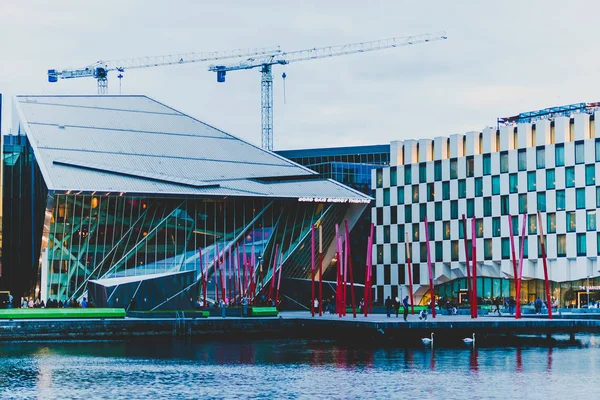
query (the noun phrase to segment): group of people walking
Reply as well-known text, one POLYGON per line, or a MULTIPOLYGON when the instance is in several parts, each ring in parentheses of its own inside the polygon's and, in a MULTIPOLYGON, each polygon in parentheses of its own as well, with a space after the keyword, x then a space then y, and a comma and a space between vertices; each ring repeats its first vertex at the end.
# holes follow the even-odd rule
MULTIPOLYGON (((409 304, 409 296, 407 296, 403 299, 401 303, 396 298, 392 300, 390 296, 388 296, 384 303, 386 310, 387 317, 391 317, 392 312, 395 312, 397 318, 400 311, 401 304, 403 308, 403 315, 404 321, 407 321, 409 304)), ((423 310, 426 313, 418 318, 426 320, 427 316, 427 312, 423 310)))

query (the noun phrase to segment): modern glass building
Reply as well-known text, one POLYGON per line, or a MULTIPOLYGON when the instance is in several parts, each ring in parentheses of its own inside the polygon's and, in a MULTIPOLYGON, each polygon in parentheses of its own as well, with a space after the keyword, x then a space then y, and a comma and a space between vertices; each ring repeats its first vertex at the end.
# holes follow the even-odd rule
MULTIPOLYGON (((368 195, 374 195, 371 186, 371 171, 382 166, 389 166, 390 158, 390 145, 367 145, 365 146, 352 146, 346 147, 288 150, 277 151, 278 154, 319 173, 323 176, 337 181, 368 195)), ((371 220, 371 212, 369 206, 363 213, 353 230, 350 238, 352 247, 352 260, 355 279, 359 282, 364 283, 364 270, 366 259, 366 245, 370 230, 371 220)), ((327 278, 335 279, 335 275, 327 278)))
MULTIPOLYGON (((373 188, 376 192, 376 202, 371 215, 377 227, 374 255, 376 262, 377 299, 381 300, 388 296, 407 295, 408 276, 405 247, 410 246, 413 260, 412 271, 415 295, 419 301, 428 302, 428 272, 424 218, 428 217, 428 227, 437 296, 460 301, 466 293, 464 233, 460 221, 463 214, 476 220, 478 296, 480 302, 496 297, 515 296, 513 265, 511 261, 510 238, 508 219, 511 214, 514 235, 518 237, 523 226, 522 217, 526 217, 523 274, 524 283, 521 298, 525 303, 544 296, 543 273, 537 211, 542 213, 552 297, 565 306, 580 306, 600 300, 600 276, 599 272, 600 238, 596 216, 600 201, 600 186, 597 179, 600 174, 600 117, 597 103, 584 103, 521 114, 499 120, 499 126, 487 128, 482 131, 432 139, 410 140, 391 142, 391 166, 373 171, 373 188)), ((520 250, 520 242, 515 239, 517 257, 520 250)), ((470 229, 466 235, 471 240, 470 229)))
MULTIPOLYGON (((173 307, 198 295, 198 279, 208 266, 210 280, 217 253, 223 258, 254 258, 263 286, 270 280, 267 266, 273 265, 276 247, 281 254, 283 277, 310 278, 310 226, 315 223, 323 226, 325 259, 332 259, 335 251, 333 240, 335 224, 348 220, 352 227, 370 201, 370 197, 274 154, 261 149, 144 96, 18 96, 13 103, 13 134, 4 146, 4 228, 3 263, 5 272, 0 279, 0 288, 13 291, 16 299, 23 295, 64 300, 86 296, 101 304, 108 301, 114 306, 127 306, 134 298, 139 309, 156 309, 173 307), (135 288, 120 291, 125 295, 116 295, 119 284, 135 288)), ((231 279, 231 269, 225 273, 231 279)))

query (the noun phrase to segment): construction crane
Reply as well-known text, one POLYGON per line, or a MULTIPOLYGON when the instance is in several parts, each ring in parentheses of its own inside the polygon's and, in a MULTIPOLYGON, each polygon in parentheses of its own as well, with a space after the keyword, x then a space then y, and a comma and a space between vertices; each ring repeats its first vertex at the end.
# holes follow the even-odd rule
MULTIPOLYGON (((272 47, 249 49, 238 49, 225 51, 209 52, 194 52, 169 55, 144 57, 106 61, 100 61, 82 68, 61 70, 51 69, 48 70, 48 82, 55 83, 58 79, 87 78, 93 77, 97 80, 98 88, 98 94, 107 94, 108 90, 108 72, 115 71, 124 72, 125 70, 200 62, 211 61, 226 59, 277 54, 281 52, 279 46, 272 47)), ((122 74, 120 74, 118 79, 122 79, 122 74)))
POLYGON ((273 54, 269 54, 261 57, 251 58, 236 64, 228 65, 209 65, 209 71, 217 73, 217 82, 225 82, 226 72, 230 71, 260 68, 261 74, 261 115, 262 129, 261 146, 267 150, 273 150, 273 105, 272 66, 277 64, 284 65, 294 62, 318 59, 379 50, 424 43, 447 39, 446 33, 444 31, 435 33, 357 43, 344 45, 340 45, 273 54))

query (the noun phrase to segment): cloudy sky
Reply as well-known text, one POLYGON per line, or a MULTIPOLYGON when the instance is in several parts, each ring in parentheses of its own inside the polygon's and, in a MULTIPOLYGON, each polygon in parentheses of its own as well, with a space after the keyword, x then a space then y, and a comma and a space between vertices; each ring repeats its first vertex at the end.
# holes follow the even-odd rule
MULTIPOLYGON (((286 51, 447 30, 448 40, 369 53, 302 62, 274 68, 275 148, 280 149, 385 143, 397 139, 432 137, 475 130, 495 124, 496 118, 557 105, 600 100, 600 58, 598 49, 600 2, 535 0, 490 2, 478 1, 377 1, 339 0, 265 1, 137 0, 69 1, 0 0, 0 91, 4 96, 2 132, 10 130, 10 98, 17 94, 95 94, 95 79, 62 80, 53 84, 47 82, 46 70, 85 66, 96 61, 194 51, 209 51, 278 45, 286 51), (283 101, 282 72, 287 73, 287 105, 283 101)), ((260 73, 256 70, 228 72, 226 83, 217 84, 215 75, 207 71, 208 63, 128 71, 122 82, 124 94, 144 94, 251 142, 260 144, 260 73)), ((118 94, 119 86, 116 74, 109 77, 109 93, 118 94)))

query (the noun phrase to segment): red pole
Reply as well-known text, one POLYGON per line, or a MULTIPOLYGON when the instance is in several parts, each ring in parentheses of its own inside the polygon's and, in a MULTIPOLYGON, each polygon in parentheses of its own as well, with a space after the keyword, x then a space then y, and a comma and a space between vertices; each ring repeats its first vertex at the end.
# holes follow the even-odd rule
POLYGON ((408 272, 409 280, 409 290, 411 309, 411 315, 414 315, 414 308, 413 287, 413 278, 412 274, 411 255, 411 245, 409 242, 409 238, 408 233, 405 233, 405 238, 406 256, 408 272))
POLYGON ((282 267, 282 253, 280 253, 279 256, 279 264, 278 271, 279 269, 277 286, 275 303, 276 307, 278 307, 278 303, 280 288, 281 281, 282 267))
POLYGON ((323 261, 322 246, 322 225, 319 225, 319 316, 322 316, 322 312, 323 308, 322 309, 323 299, 323 280, 322 265, 323 261))
POLYGON ((474 306, 473 318, 478 318, 477 289, 477 272, 476 265, 477 267, 476 246, 476 241, 477 237, 476 232, 476 220, 473 216, 472 221, 472 235, 471 239, 472 245, 472 281, 473 281, 472 285, 473 291, 474 306))
POLYGON ((206 306, 206 275, 207 271, 205 271, 204 266, 203 256, 202 252, 202 248, 199 248, 200 270, 201 268, 202 274, 202 278, 203 298, 203 305, 206 306))
POLYGON ((427 255, 428 271, 430 287, 430 303, 432 314, 432 318, 436 318, 435 302, 435 298, 433 280, 433 274, 431 258, 430 251, 430 245, 428 231, 428 220, 426 215, 424 221, 425 230, 426 244, 427 255))
POLYGON ((221 277, 221 282, 222 298, 224 303, 226 304, 226 273, 227 269, 226 262, 226 251, 224 248, 223 253, 223 258, 221 263, 221 255, 219 254, 218 256, 220 261, 219 266, 221 277))
POLYGON ((520 300, 521 290, 522 268, 524 256, 524 246, 526 222, 526 216, 524 213, 523 217, 521 239, 520 251, 519 266, 517 284, 516 289, 517 293, 516 294, 517 298, 516 305, 516 311, 515 318, 521 318, 520 300))
POLYGON ((365 276, 364 292, 363 294, 364 298, 363 313, 366 318, 368 314, 369 295, 370 297, 369 282, 370 277, 369 274, 369 262, 371 255, 372 257, 371 250, 371 242, 372 238, 370 234, 367 239, 367 245, 365 269, 365 276))
MULTIPOLYGON (((343 306, 342 308, 344 317, 347 313, 346 312, 348 301, 347 303, 348 281, 348 273, 349 251, 349 244, 344 236, 345 245, 343 246, 344 250, 344 261, 343 276, 343 280, 344 284, 343 285, 344 289, 343 292, 343 306)), ((347 221, 346 222, 347 225, 347 221)))
POLYGON ((272 301, 273 299, 273 293, 275 285, 276 273, 277 262, 278 248, 278 244, 276 244, 276 246, 274 256, 272 274, 271 279, 271 283, 269 293, 269 299, 267 300, 272 301))
POLYGON ((353 318, 356 318, 356 306, 355 301, 354 284, 352 266, 349 235, 348 221, 346 219, 345 224, 346 232, 347 254, 348 264, 349 262, 348 268, 351 287, 351 300, 352 304, 353 318))
POLYGON ((215 298, 218 305, 219 302, 219 291, 217 277, 217 270, 219 261, 218 248, 218 243, 215 243, 215 247, 214 264, 213 262, 214 268, 214 280, 215 294, 215 298))
MULTIPOLYGON (((519 278, 517 268, 517 263, 514 242, 514 238, 512 221, 512 217, 509 213, 508 218, 508 222, 510 234, 511 256, 512 256, 513 270, 514 275, 515 291, 517 287, 517 282, 519 278)), ((515 311, 515 318, 517 318, 517 315, 515 311)), ((515 294, 515 300, 516 298, 516 292, 515 294)))
POLYGON ((345 304, 343 304, 344 299, 343 298, 343 291, 346 289, 343 286, 343 258, 344 254, 341 239, 341 237, 337 237, 339 251, 338 268, 338 277, 340 285, 339 286, 340 289, 338 293, 339 295, 339 317, 343 317, 343 308, 345 308, 345 304))
POLYGON ((315 315, 314 303, 315 295, 315 233, 315 229, 314 223, 311 227, 311 303, 310 301, 311 316, 314 317, 315 315))
POLYGON ((368 267, 369 275, 369 312, 373 314, 373 304, 372 281, 372 252, 373 244, 375 236, 374 231, 375 227, 374 223, 371 223, 371 228, 370 235, 371 239, 370 242, 370 246, 368 250, 369 258, 369 263, 368 267))
POLYGON ((228 278, 229 286, 229 300, 230 304, 233 298, 232 295, 232 288, 234 280, 233 279, 233 275, 232 270, 233 272, 232 261, 232 248, 230 245, 229 250, 228 270, 229 274, 228 278))
POLYGON ((246 247, 245 240, 242 246, 242 256, 243 280, 243 284, 242 288, 245 297, 247 294, 247 260, 246 247))
POLYGON ((463 235, 465 252, 465 258, 467 277, 468 294, 470 310, 471 314, 471 318, 474 318, 474 308, 472 287, 470 265, 470 258, 468 254, 467 223, 466 219, 465 214, 462 214, 463 235))
POLYGON ((542 254, 545 282, 546 297, 548 313, 548 318, 551 319, 553 318, 552 311, 552 306, 550 294, 549 279, 548 275, 547 262, 545 248, 545 242, 542 222, 541 213, 542 212, 538 211, 538 226, 540 238, 540 242, 542 254))

